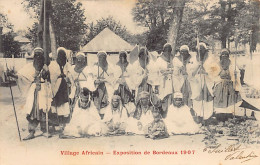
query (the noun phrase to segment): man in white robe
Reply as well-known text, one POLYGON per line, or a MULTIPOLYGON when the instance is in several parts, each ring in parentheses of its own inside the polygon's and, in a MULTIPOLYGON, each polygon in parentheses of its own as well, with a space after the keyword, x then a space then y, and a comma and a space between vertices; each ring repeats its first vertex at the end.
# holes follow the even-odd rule
POLYGON ((26 102, 24 108, 26 111, 26 118, 28 121, 28 127, 29 135, 22 140, 27 140, 32 139, 35 137, 34 135, 37 127, 40 122, 41 130, 44 134, 46 131, 46 113, 50 113, 51 101, 51 87, 49 79, 49 74, 47 70, 47 66, 44 63, 44 53, 42 48, 35 48, 33 53, 34 57, 33 63, 29 63, 22 68, 18 71, 17 75, 9 75, 16 78, 18 86, 24 96, 26 96, 26 102))
POLYGON ((148 50, 144 47, 142 47, 139 52, 138 56, 138 60, 136 61, 127 68, 127 73, 129 74, 129 78, 125 80, 131 90, 134 91, 135 97, 135 102, 136 104, 139 100, 139 93, 143 91, 146 91, 150 93, 151 95, 153 92, 153 80, 151 79, 150 72, 152 70, 153 64, 152 59, 151 61, 148 54, 148 50))
POLYGON ((94 103, 97 108, 102 119, 105 113, 105 107, 109 105, 109 101, 112 97, 116 87, 116 81, 118 76, 119 78, 120 74, 120 70, 116 70, 114 66, 107 61, 107 53, 103 51, 101 51, 97 53, 98 58, 98 62, 91 66, 91 71, 94 76, 96 88, 97 88, 95 92, 94 93, 94 103))
POLYGON ((69 98, 71 99, 71 105, 73 110, 74 105, 75 105, 80 93, 81 89, 85 87, 86 88, 93 92, 97 89, 96 88, 94 82, 94 77, 90 66, 87 66, 87 61, 84 53, 80 52, 79 51, 76 55, 75 66, 71 68, 70 73, 71 77, 73 81, 71 83, 71 90, 69 98))
POLYGON ((125 51, 121 51, 119 54, 119 60, 116 65, 115 68, 115 70, 120 71, 120 76, 116 82, 116 88, 115 86, 116 91, 113 93, 119 95, 121 98, 122 104, 127 110, 129 115, 133 116, 133 114, 135 110, 134 95, 132 92, 133 92, 129 87, 128 83, 131 83, 130 76, 127 69, 129 65, 129 63, 127 60, 127 52, 125 51))
MULTIPOLYGON (((174 91, 181 91, 183 87, 184 82, 185 82, 183 69, 183 65, 182 61, 179 57, 175 57, 173 53, 172 52, 172 48, 170 44, 166 43, 163 48, 163 52, 162 54, 157 60, 154 68, 156 68, 157 72, 157 76, 159 81, 157 81, 159 94, 158 95, 159 97, 162 101, 162 115, 165 119, 167 112, 169 103, 171 96, 174 91)), ((186 50, 188 51, 187 47, 183 47, 182 45, 181 50, 186 50)))
POLYGON ((57 58, 56 60, 51 62, 49 66, 50 75, 52 90, 53 99, 52 104, 52 113, 56 113, 58 116, 57 115, 58 120, 57 123, 59 124, 61 133, 64 129, 65 125, 69 122, 70 116, 70 106, 69 99, 71 83, 73 81, 71 76, 69 63, 68 65, 67 60, 67 53, 66 55, 67 50, 65 48, 61 47, 57 49, 57 58))
POLYGON ((182 93, 178 92, 175 92, 173 95, 173 102, 169 105, 168 109, 168 113, 166 119, 165 117, 165 122, 169 134, 192 134, 199 133, 200 131, 200 125, 197 124, 194 120, 191 114, 190 109, 187 105, 185 105, 183 101, 183 97, 182 93))
POLYGON ((187 70, 192 92, 191 93, 191 98, 193 103, 192 108, 195 112, 197 117, 199 117, 205 120, 209 119, 212 116, 213 112, 213 93, 212 89, 214 84, 214 78, 213 76, 217 74, 215 73, 214 72, 214 65, 216 65, 216 62, 214 58, 215 57, 209 56, 207 47, 205 43, 199 43, 199 53, 196 54, 192 56, 189 63, 187 63, 187 70))

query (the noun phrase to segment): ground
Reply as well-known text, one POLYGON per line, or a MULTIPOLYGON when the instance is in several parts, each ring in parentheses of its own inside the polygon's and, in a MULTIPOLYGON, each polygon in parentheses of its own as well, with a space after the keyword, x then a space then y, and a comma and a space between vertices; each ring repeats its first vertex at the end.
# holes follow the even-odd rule
MULTIPOLYGON (((260 164, 260 144, 249 145, 243 144, 238 144, 235 138, 228 136, 222 136, 218 137, 218 146, 214 149, 208 149, 203 141, 205 134, 190 135, 179 135, 171 136, 166 139, 157 140, 147 139, 143 136, 123 136, 101 137, 70 139, 59 139, 57 134, 48 139, 40 135, 41 131, 37 130, 37 138, 27 141, 19 141, 10 92, 9 87, 0 87, 0 103, 1 107, 0 124, 0 165, 23 164, 50 164, 54 165, 59 164, 141 164, 147 164, 148 160, 152 164, 213 164, 233 164, 233 165, 242 163, 245 164, 260 164), (97 152, 104 155, 83 155, 81 151, 97 152), (78 152, 79 155, 62 155, 62 151, 78 152), (129 156, 124 154, 119 152, 129 152, 129 156), (141 151, 141 155, 135 154, 141 151), (175 154, 167 154, 168 151, 175 154), (149 152, 151 154, 144 154, 149 152)), ((25 118, 25 113, 22 109, 25 99, 20 94, 17 86, 12 87, 19 125, 22 139, 28 135, 27 126, 27 121, 25 118)))

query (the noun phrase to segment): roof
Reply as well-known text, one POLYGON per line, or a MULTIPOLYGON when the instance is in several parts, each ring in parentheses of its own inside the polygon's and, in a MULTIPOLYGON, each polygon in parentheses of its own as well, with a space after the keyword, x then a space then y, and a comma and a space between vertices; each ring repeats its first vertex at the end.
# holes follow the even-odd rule
POLYGON ((110 28, 106 28, 102 31, 87 44, 81 49, 82 52, 91 53, 96 53, 100 51, 105 51, 108 53, 112 53, 119 52, 123 50, 125 51, 129 51, 133 49, 134 46, 131 45, 109 29, 110 28))
POLYGON ((14 40, 19 42, 22 43, 30 43, 30 40, 28 38, 21 36, 16 36, 14 39, 14 40))

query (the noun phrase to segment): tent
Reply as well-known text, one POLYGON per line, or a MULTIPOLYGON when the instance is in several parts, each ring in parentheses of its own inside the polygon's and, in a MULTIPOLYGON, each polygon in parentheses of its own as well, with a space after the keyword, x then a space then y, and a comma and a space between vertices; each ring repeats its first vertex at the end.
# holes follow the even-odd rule
POLYGON ((91 53, 95 54, 100 51, 105 51, 109 54, 118 54, 121 50, 128 51, 128 52, 132 50, 134 46, 133 46, 121 38, 116 34, 109 29, 110 28, 106 28, 102 31, 88 43, 81 49, 82 52, 87 53, 91 53))

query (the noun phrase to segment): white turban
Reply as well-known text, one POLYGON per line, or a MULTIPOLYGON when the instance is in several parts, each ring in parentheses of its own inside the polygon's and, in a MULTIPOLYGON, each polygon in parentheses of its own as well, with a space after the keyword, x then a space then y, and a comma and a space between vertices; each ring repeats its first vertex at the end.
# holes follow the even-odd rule
POLYGON ((179 92, 175 92, 173 96, 175 98, 183 98, 183 94, 179 92))
POLYGON ((183 45, 180 47, 180 51, 183 50, 187 50, 189 53, 189 47, 187 45, 183 45))

